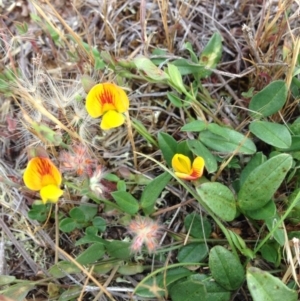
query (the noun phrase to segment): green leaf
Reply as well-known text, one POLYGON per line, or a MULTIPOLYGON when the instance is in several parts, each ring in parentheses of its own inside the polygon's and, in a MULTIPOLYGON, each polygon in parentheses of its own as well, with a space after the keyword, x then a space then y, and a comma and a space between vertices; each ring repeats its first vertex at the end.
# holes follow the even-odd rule
MULTIPOLYGON (((199 61, 200 65, 202 65, 207 68, 214 69, 215 69, 221 58, 222 52, 222 37, 220 33, 217 32, 213 34, 213 35, 205 47, 202 53, 201 54, 199 61)), ((205 74, 201 77, 206 77, 211 75, 212 71, 206 70, 205 74)))
POLYGON ((207 127, 207 126, 206 122, 199 120, 194 120, 184 125, 181 129, 181 131, 187 131, 196 132, 200 132, 206 129, 207 127))
POLYGON ((91 206, 91 204, 84 204, 80 205, 79 209, 83 212, 85 220, 86 221, 91 221, 95 215, 96 215, 98 211, 98 207, 96 206, 91 206))
POLYGON ((0 287, 11 283, 15 282, 16 278, 15 276, 4 275, 0 275, 0 287))
MULTIPOLYGON (((96 49, 98 48, 91 48, 89 44, 87 43, 83 43, 84 48, 90 52, 92 52, 95 58, 96 57, 101 57, 108 66, 114 70, 115 69, 115 65, 117 62, 115 61, 115 57, 114 59, 109 52, 110 51, 102 51, 100 52, 96 49)), ((132 61, 131 66, 132 69, 133 67, 134 69, 135 65, 132 61)))
POLYGON ((89 247, 76 258, 76 261, 82 265, 86 265, 89 264, 94 263, 101 258, 102 258, 105 252, 104 247, 102 243, 95 243, 89 247))
POLYGON ((250 210, 244 211, 244 214, 249 217, 256 220, 265 220, 273 216, 276 212, 276 206, 274 202, 272 200, 268 202, 264 206, 258 209, 254 210, 250 210))
POLYGON ((260 300, 269 301, 297 301, 298 295, 296 291, 288 288, 281 280, 276 277, 272 276, 270 273, 266 272, 254 267, 247 268, 247 284, 251 295, 254 301, 262 301, 260 300))
POLYGON ((142 298, 157 298, 162 297, 164 296, 166 292, 165 287, 164 285, 160 286, 158 286, 157 279, 157 277, 152 277, 143 282, 141 286, 138 287, 135 293, 138 296, 142 298))
POLYGON ((54 265, 48 270, 49 274, 55 278, 61 278, 66 277, 66 275, 79 273, 80 271, 80 269, 74 264, 70 262, 66 261, 61 261, 54 265))
POLYGON ((59 229, 64 232, 66 233, 70 233, 71 232, 75 229, 79 227, 81 227, 81 225, 76 222, 78 221, 76 221, 71 218, 65 218, 61 220, 59 224, 59 229))
POLYGON ((255 210, 261 208, 267 204, 271 199, 273 195, 276 191, 284 179, 287 173, 291 167, 293 161, 291 156, 287 154, 281 154, 271 158, 253 170, 251 174, 247 177, 238 194, 238 203, 241 209, 246 211, 249 210, 255 210))
MULTIPOLYGON (((300 94, 299 91, 300 93, 300 82, 298 78, 294 77, 293 76, 292 81, 290 87, 291 92, 294 98, 299 98, 300 94)), ((299 71, 300 69, 298 69, 298 73, 299 71)))
POLYGON ((240 178, 240 186, 242 186, 247 178, 255 168, 259 166, 266 161, 266 156, 261 152, 257 152, 251 159, 241 173, 240 178))
POLYGON ((106 229, 106 222, 102 217, 98 216, 96 216, 93 220, 92 222, 94 227, 96 227, 100 232, 104 232, 106 229))
POLYGON ((104 61, 101 59, 96 57, 95 59, 95 63, 94 68, 96 70, 101 70, 105 69, 106 65, 104 61))
POLYGON ((69 214, 71 218, 74 222, 83 223, 87 221, 83 210, 79 207, 75 207, 70 210, 69 214))
POLYGON ((130 243, 128 242, 123 241, 119 241, 115 240, 117 241, 107 241, 105 245, 108 255, 115 258, 122 259, 128 259, 130 256, 130 243))
POLYGON ((235 218, 236 214, 236 205, 235 198, 233 194, 229 188, 219 183, 215 182, 209 182, 203 184, 196 189, 202 200, 205 204, 208 207, 218 216, 222 219, 226 221, 231 221, 235 218))
POLYGON ((272 232, 272 235, 277 242, 282 246, 284 246, 285 242, 285 236, 284 231, 281 225, 277 226, 277 228, 274 228, 274 227, 280 219, 280 217, 278 213, 276 212, 274 216, 265 220, 265 222, 269 231, 272 232))
POLYGON ((139 209, 139 204, 137 200, 129 193, 124 191, 116 191, 111 193, 112 196, 115 200, 121 209, 125 212, 131 215, 133 215, 137 213, 139 209))
POLYGON ((140 199, 141 207, 146 215, 149 215, 153 213, 155 204, 159 196, 163 190, 169 182, 172 177, 168 172, 165 172, 160 175, 151 181, 144 189, 140 199))
POLYGON ((183 93, 186 92, 185 86, 184 86, 181 74, 180 74, 179 70, 175 65, 171 64, 167 64, 168 68, 167 70, 169 77, 169 81, 172 85, 179 93, 183 93))
POLYGON ((133 59, 133 63, 135 64, 136 68, 148 77, 156 81, 162 81, 168 79, 168 75, 163 71, 156 66, 151 60, 146 57, 142 56, 139 56, 133 59))
POLYGON ((187 143, 191 151, 197 156, 203 157, 203 158, 205 162, 205 166, 206 170, 210 173, 212 173, 216 171, 218 167, 216 158, 202 143, 198 140, 188 140, 187 143))
POLYGON ((191 271, 183 267, 177 267, 167 270, 167 271, 162 273, 157 276, 157 284, 160 286, 169 286, 173 283, 175 283, 180 279, 182 279, 188 276, 192 275, 191 271))
MULTIPOLYGON (((209 276, 205 274, 195 274, 188 277, 193 280, 200 281, 205 285, 206 291, 207 293, 205 299, 202 300, 207 301, 228 301, 230 300, 231 292, 228 291, 224 289, 224 288, 214 281, 212 281, 211 276, 209 276)), ((201 300, 203 299, 198 299, 201 300)))
POLYGON ((181 281, 172 286, 169 293, 172 299, 172 301, 190 301, 201 300, 205 300, 207 292, 205 287, 203 283, 199 281, 190 279, 189 279, 185 281, 181 281))
POLYGON ((239 288, 242 284, 244 280, 245 276, 244 269, 239 260, 228 250, 221 246, 215 246, 210 250, 209 259, 209 265, 212 275, 216 282, 226 289, 229 290, 235 290, 239 288))
POLYGON ((165 293, 165 288, 175 282, 186 277, 191 275, 193 273, 190 271, 182 267, 177 267, 179 268, 173 268, 162 273, 156 276, 151 277, 144 282, 138 287, 136 291, 136 295, 146 298, 156 298, 159 296, 163 296, 165 293))
POLYGON ((109 258, 108 261, 103 260, 95 265, 94 266, 93 272, 97 274, 102 274, 102 275, 106 274, 111 270, 117 266, 115 265, 123 264, 123 262, 122 261, 118 262, 119 261, 113 260, 109 261, 109 258))
POLYGON ((103 178, 111 182, 117 182, 121 179, 116 175, 111 173, 106 173, 108 174, 105 174, 103 178))
POLYGON ((300 136, 292 136, 292 140, 291 145, 289 148, 283 150, 286 152, 297 151, 299 151, 300 149, 300 136))
POLYGON ((26 34, 28 31, 28 24, 24 22, 25 23, 15 22, 15 25, 19 34, 22 35, 26 34))
POLYGON ((228 229, 229 230, 227 230, 230 236, 232 241, 238 250, 245 256, 251 258, 249 259, 254 259, 255 257, 254 253, 251 249, 247 248, 245 241, 236 233, 228 229))
POLYGON ((252 87, 246 92, 242 92, 241 95, 245 98, 252 98, 253 97, 254 87, 252 87))
POLYGON ((1 295, 2 293, 5 297, 10 298, 14 301, 24 301, 29 292, 35 288, 35 285, 30 283, 31 282, 23 281, 20 283, 8 286, 6 289, 2 290, 1 291, 1 295))
MULTIPOLYGON (((85 233, 86 235, 90 235, 95 236, 98 234, 98 229, 96 227, 92 226, 88 226, 87 228, 86 226, 85 233)), ((97 218, 96 216, 95 218, 97 218)))
POLYGON ((188 145, 188 140, 184 140, 182 141, 177 144, 177 148, 176 153, 178 154, 182 154, 190 158, 191 159, 193 158, 193 154, 190 149, 188 145))
POLYGON ((122 192, 126 192, 127 188, 126 182, 123 180, 119 180, 117 183, 117 191, 122 192))
MULTIPOLYGON (((87 233, 87 234, 78 240, 76 241, 75 246, 80 246, 78 245, 93 243, 98 242, 104 244, 105 240, 95 234, 91 234, 87 233)), ((85 229, 87 230, 88 228, 92 228, 90 227, 89 227, 85 229)))
POLYGON ((282 148, 282 149, 289 148, 291 145, 292 140, 291 139, 291 135, 288 129, 283 125, 275 123, 263 121, 253 121, 250 125, 249 130, 260 139, 266 143, 275 147, 282 148))
POLYGON ((289 125, 289 128, 293 135, 300 135, 300 117, 297 117, 291 125, 289 125))
POLYGON ((97 213, 98 209, 97 207, 86 204, 83 204, 78 207, 73 208, 70 212, 70 216, 75 220, 81 223, 91 221, 93 218, 97 213))
POLYGON ((251 100, 249 105, 249 109, 253 111, 258 112, 258 114, 252 113, 253 118, 258 118, 262 116, 266 117, 278 112, 284 105, 286 101, 288 90, 286 84, 283 80, 278 80, 272 82, 262 90, 255 95, 251 100))
POLYGON ((58 301, 70 301, 77 300, 80 295, 82 288, 78 286, 73 286, 75 287, 68 287, 68 289, 63 292, 59 295, 58 301))
POLYGON ((179 98, 176 94, 171 92, 167 92, 167 96, 171 103, 176 107, 180 108, 184 106, 184 104, 183 100, 179 98))
POLYGON ((43 123, 38 124, 37 122, 32 122, 34 123, 31 123, 32 128, 41 136, 49 142, 55 146, 59 146, 62 142, 62 137, 46 125, 42 124, 43 123))
POLYGON ((169 166, 171 166, 171 162, 173 157, 176 153, 178 143, 177 142, 173 137, 166 133, 159 133, 158 136, 158 141, 159 147, 162 152, 164 158, 169 166))
POLYGON ((33 204, 31 209, 30 209, 28 213, 28 217, 31 219, 36 220, 40 222, 45 222, 49 214, 50 208, 50 206, 49 205, 39 204, 33 204))
POLYGON ((184 220, 184 224, 186 229, 192 237, 201 239, 205 238, 209 238, 212 231, 211 225, 207 218, 203 217, 196 213, 192 213, 187 215, 184 220))
POLYGON ((290 212, 288 216, 288 220, 292 223, 295 224, 299 224, 300 222, 300 199, 296 202, 292 208, 291 209, 292 204, 296 201, 294 200, 299 197, 300 189, 298 188, 297 188, 289 195, 286 203, 286 207, 290 212))
POLYGON ((208 248, 206 244, 204 243, 198 243, 194 242, 196 243, 191 243, 187 245, 186 245, 179 250, 177 258, 180 263, 189 262, 193 262, 197 263, 203 261, 201 260, 205 259, 208 253, 208 248))
POLYGON ((269 242, 262 246, 262 247, 260 250, 261 253, 263 258, 269 262, 273 263, 276 267, 278 267, 281 261, 281 249, 280 245, 276 242, 269 242))
POLYGON ((117 272, 121 274, 122 275, 126 275, 126 276, 130 275, 134 275, 142 273, 145 269, 144 265, 142 264, 125 264, 127 265, 122 265, 119 267, 117 272))
POLYGON ((186 59, 177 59, 172 62, 173 66, 174 64, 178 69, 181 75, 197 74, 198 75, 202 77, 203 77, 209 72, 204 68, 206 67, 202 66, 198 63, 193 63, 186 59))
POLYGON ((192 47, 192 44, 190 42, 186 42, 183 46, 184 48, 188 50, 191 56, 191 59, 194 63, 198 63, 198 58, 194 51, 192 47))
POLYGON ((200 135, 200 141, 206 145, 206 146, 215 150, 221 152, 229 153, 237 151, 238 153, 249 154, 254 154, 256 151, 256 146, 251 140, 240 133, 232 129, 222 127, 216 124, 208 124, 208 131, 203 131, 200 135))

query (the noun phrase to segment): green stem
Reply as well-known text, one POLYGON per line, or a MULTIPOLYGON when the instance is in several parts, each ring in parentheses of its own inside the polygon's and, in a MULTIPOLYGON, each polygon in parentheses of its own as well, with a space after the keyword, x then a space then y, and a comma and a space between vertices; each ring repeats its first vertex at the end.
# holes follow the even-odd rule
POLYGON ((156 270, 148 275, 140 282, 138 284, 135 288, 133 294, 135 294, 137 290, 141 285, 142 287, 144 283, 152 277, 160 273, 170 269, 185 266, 205 266, 208 264, 204 263, 196 263, 191 262, 187 263, 181 263, 165 266, 156 270))
MULTIPOLYGON (((102 199, 101 200, 97 198, 94 194, 90 193, 87 193, 86 196, 87 196, 96 203, 99 204, 101 202, 116 209, 121 212, 122 212, 121 208, 116 204, 108 200, 102 199)), ((79 187, 70 182, 64 182, 64 184, 68 187, 72 188, 80 192, 83 190, 79 188, 79 187)))
POLYGON ((223 124, 211 111, 201 104, 200 100, 199 102, 192 94, 190 94, 187 90, 182 92, 197 106, 199 106, 200 109, 211 117, 214 121, 220 125, 224 125, 223 124))
POLYGON ((261 240, 258 246, 254 249, 254 253, 256 254, 267 241, 272 237, 274 233, 283 222, 293 209, 296 205, 300 199, 300 190, 289 207, 279 220, 274 226, 272 230, 261 240))

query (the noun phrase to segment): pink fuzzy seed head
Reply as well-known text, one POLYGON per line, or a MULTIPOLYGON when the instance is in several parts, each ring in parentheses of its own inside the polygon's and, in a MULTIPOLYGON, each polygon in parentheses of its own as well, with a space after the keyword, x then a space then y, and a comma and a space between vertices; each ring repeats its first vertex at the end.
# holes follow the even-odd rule
POLYGON ((95 164, 95 160, 91 158, 88 152, 88 149, 84 145, 76 144, 72 147, 72 151, 65 151, 61 152, 59 159, 60 163, 60 167, 63 172, 68 172, 80 176, 84 174, 91 176, 92 175, 92 171, 95 164))
POLYGON ((161 231, 163 228, 158 222, 151 219, 152 218, 138 216, 135 220, 132 220, 128 227, 128 230, 131 235, 133 235, 133 239, 131 247, 131 251, 134 253, 141 253, 142 246, 145 245, 149 253, 154 253, 158 246, 158 240, 161 235, 161 231))

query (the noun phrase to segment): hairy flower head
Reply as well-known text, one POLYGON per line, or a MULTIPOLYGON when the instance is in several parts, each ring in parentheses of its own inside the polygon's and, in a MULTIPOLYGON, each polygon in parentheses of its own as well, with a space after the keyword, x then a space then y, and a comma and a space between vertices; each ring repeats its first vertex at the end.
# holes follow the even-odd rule
POLYGON ((71 173, 75 173, 80 176, 84 174, 91 176, 93 172, 93 168, 95 164, 95 160, 91 158, 89 154, 88 149, 86 146, 79 144, 75 144, 71 149, 70 151, 63 151, 61 152, 59 157, 60 165, 62 171, 66 171, 71 173))
POLYGON ((160 235, 163 228, 157 221, 155 221, 148 217, 143 217, 139 216, 132 220, 128 226, 128 230, 131 235, 133 235, 133 240, 131 246, 131 251, 134 253, 140 253, 144 243, 147 248, 149 253, 154 253, 158 246, 158 239, 160 235))

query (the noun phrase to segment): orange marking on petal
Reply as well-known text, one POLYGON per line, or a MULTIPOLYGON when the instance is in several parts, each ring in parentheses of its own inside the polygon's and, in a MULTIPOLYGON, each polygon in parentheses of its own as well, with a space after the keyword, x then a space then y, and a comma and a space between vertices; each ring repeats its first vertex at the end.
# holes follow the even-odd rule
POLYGON ((196 178, 196 179, 201 177, 202 176, 205 164, 205 162, 203 158, 201 157, 196 157, 194 161, 193 160, 192 169, 192 173, 190 175, 196 178))
POLYGON ((113 104, 113 106, 115 102, 114 98, 114 95, 112 94, 111 89, 109 89, 103 85, 103 90, 102 94, 98 96, 99 98, 98 100, 100 101, 102 105, 107 104, 113 104))
POLYGON ((37 170, 41 176, 43 176, 51 173, 51 167, 52 167, 49 162, 48 159, 44 158, 39 158, 41 159, 36 162, 37 166, 37 170))

